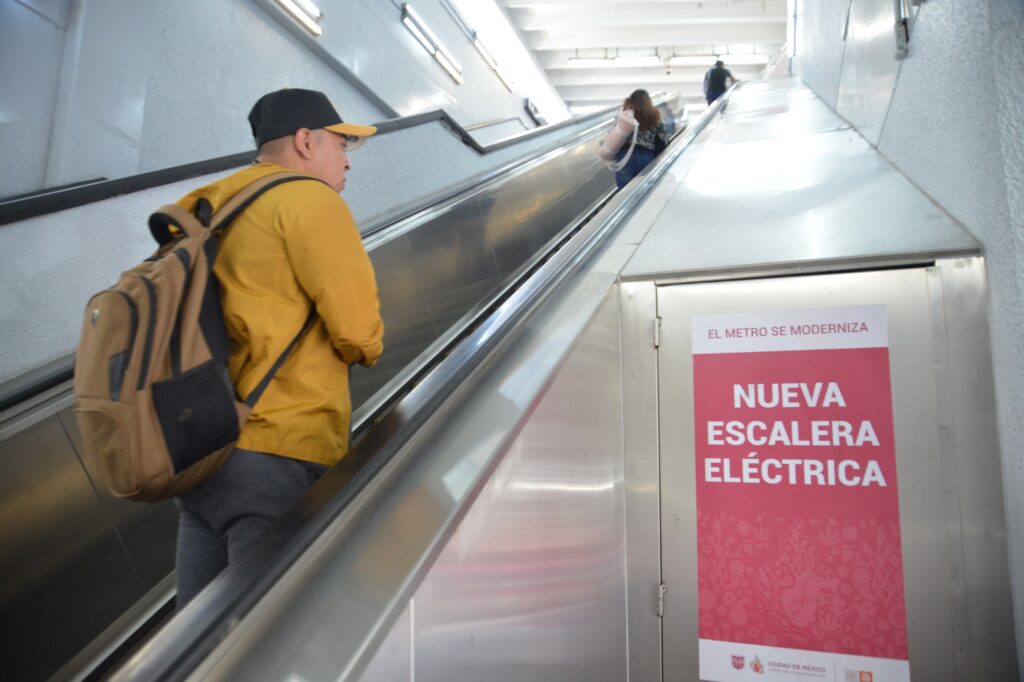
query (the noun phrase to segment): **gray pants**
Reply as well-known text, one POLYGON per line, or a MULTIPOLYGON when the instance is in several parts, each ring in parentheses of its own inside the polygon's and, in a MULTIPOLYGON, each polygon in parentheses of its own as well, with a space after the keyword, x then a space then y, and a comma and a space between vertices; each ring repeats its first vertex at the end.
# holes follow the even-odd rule
POLYGON ((236 561, 250 543, 257 539, 311 486, 327 467, 298 460, 244 450, 236 450, 216 474, 195 488, 178 497, 176 501, 180 512, 176 559, 177 605, 180 609, 197 594, 225 568, 236 561))

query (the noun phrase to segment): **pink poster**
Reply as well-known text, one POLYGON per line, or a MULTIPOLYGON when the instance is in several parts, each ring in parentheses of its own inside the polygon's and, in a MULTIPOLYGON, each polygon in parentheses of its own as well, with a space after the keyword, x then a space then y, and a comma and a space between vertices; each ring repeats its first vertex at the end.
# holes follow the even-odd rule
POLYGON ((716 682, 748 681, 910 682, 885 306, 858 306, 696 316, 693 322, 700 679, 716 682))

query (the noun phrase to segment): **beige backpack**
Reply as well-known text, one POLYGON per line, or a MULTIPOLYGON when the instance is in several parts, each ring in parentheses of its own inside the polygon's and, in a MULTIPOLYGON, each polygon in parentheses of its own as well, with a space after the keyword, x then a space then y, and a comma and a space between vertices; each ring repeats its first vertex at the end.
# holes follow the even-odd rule
POLYGON ((254 391, 243 400, 237 397, 227 371, 229 343, 213 269, 221 236, 237 216, 264 192, 284 182, 313 179, 296 173, 277 173, 261 178, 236 194, 213 216, 205 199, 199 201, 194 215, 174 205, 164 206, 149 218, 150 230, 160 246, 154 255, 122 275, 116 285, 93 296, 88 303, 75 363, 75 410, 84 445, 83 455, 90 473, 114 495, 142 501, 157 501, 178 495, 211 476, 227 459, 251 410, 283 362, 315 320, 315 309, 254 391))

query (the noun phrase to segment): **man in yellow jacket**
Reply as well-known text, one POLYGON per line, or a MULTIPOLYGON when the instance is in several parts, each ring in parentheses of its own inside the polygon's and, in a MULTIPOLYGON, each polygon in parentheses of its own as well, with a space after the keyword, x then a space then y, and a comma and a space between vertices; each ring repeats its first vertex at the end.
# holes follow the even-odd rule
POLYGON ((176 565, 179 607, 185 604, 272 524, 326 469, 339 461, 348 450, 350 418, 349 367, 355 363, 370 366, 381 356, 383 331, 374 273, 351 214, 340 195, 351 165, 347 154, 376 132, 375 127, 345 123, 323 92, 289 88, 266 94, 254 106, 248 118, 259 150, 255 165, 190 193, 177 203, 191 212, 201 198, 208 200, 214 212, 237 192, 263 175, 294 170, 314 179, 284 183, 265 192, 235 220, 221 243, 214 270, 220 285, 222 307, 230 342, 229 372, 239 395, 249 395, 301 328, 312 308, 317 318, 276 373, 241 432, 235 452, 214 476, 177 499, 180 515, 176 565))

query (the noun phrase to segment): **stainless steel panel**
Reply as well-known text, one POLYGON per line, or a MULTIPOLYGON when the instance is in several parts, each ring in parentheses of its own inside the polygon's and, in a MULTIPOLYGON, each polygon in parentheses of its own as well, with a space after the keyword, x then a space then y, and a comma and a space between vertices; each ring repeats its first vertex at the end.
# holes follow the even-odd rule
POLYGON ((596 155, 593 147, 583 148, 584 155, 579 159, 581 177, 586 180, 586 184, 581 188, 582 192, 580 197, 584 205, 583 211, 593 207, 594 201, 615 187, 614 173, 608 167, 606 162, 596 155))
MULTIPOLYGON (((356 679, 370 660, 436 555, 430 548, 447 538, 446 528, 462 516, 459 508, 475 495, 477 480, 487 479, 521 419, 534 407, 536 399, 605 296, 623 257, 618 253, 609 264, 603 262, 596 270, 571 279, 568 298, 555 301, 518 336, 523 343, 505 346, 495 355, 496 365, 487 371, 471 396, 453 395, 455 409, 444 408, 443 427, 414 440, 349 508, 225 640, 194 674, 194 679, 281 679, 293 673, 308 679, 356 679)), ((594 447, 616 446, 603 440, 594 447)), ((621 671, 614 668, 615 679, 622 679, 621 671)), ((624 599, 623 586, 617 592, 624 599)))
MULTIPOLYGON (((376 270, 385 329, 385 352, 379 364, 368 371, 356 367, 352 376, 353 406, 361 405, 396 376, 472 308, 482 302, 538 251, 544 230, 557 232, 577 218, 574 199, 566 196, 566 177, 559 172, 564 154, 556 150, 490 185, 442 204, 432 210, 366 240, 376 270), (532 178, 538 176, 546 179, 542 184, 532 178)), ((592 202, 594 197, 580 196, 579 203, 592 202)))
POLYGON ((532 191, 539 205, 538 213, 531 224, 529 237, 532 250, 537 253, 554 237, 574 222, 577 216, 571 205, 571 197, 565 186, 565 167, 563 163, 563 154, 548 161, 530 173, 529 180, 532 191))
MULTIPOLYGON (((566 189, 571 195, 570 202, 576 214, 580 214, 591 206, 594 200, 591 183, 595 174, 598 170, 595 164, 597 140, 604 136, 603 132, 596 138, 577 145, 563 157, 565 172, 566 189)), ((608 184, 608 188, 614 187, 614 180, 608 184)))
MULTIPOLYGON (((914 680, 1017 679, 1011 615, 1006 604, 995 606, 993 594, 1009 594, 1001 504, 991 502, 991 491, 1000 489, 991 415, 984 413, 991 400, 991 384, 985 385, 984 357, 954 359, 943 350, 943 324, 932 317, 938 309, 929 290, 934 277, 923 269, 660 287, 657 306, 664 321, 659 362, 660 429, 662 448, 662 518, 665 579, 669 586, 664 623, 666 679, 692 680, 697 674, 696 595, 692 357, 690 345, 690 319, 693 314, 841 305, 886 304, 890 330, 890 353, 911 674, 914 680), (964 392, 959 411, 948 410, 957 428, 979 437, 955 451, 956 468, 951 471, 943 434, 949 429, 934 395, 943 393, 943 379, 952 364, 960 367, 951 390, 964 392), (987 537, 973 539, 967 565, 973 565, 973 585, 963 585, 956 557, 966 539, 988 530, 987 537), (964 623, 964 607, 985 625, 964 623), (951 490, 960 498, 955 505, 950 502, 951 490), (988 463, 974 468, 975 457, 988 463), (971 675, 973 665, 986 674, 971 675), (973 370, 972 384, 964 379, 973 370)), ((976 304, 954 311, 961 355, 969 353, 964 342, 985 323, 976 304)))
POLYGON ((618 317, 617 300, 611 296, 558 375, 423 582, 415 597, 415 679, 425 681, 575 680, 620 682, 626 678, 624 511, 618 317))
POLYGON ((661 571, 661 545, 658 430, 657 353, 654 344, 654 327, 657 315, 655 285, 650 282, 624 283, 619 290, 621 313, 623 396, 623 415, 625 476, 627 585, 630 681, 661 681, 662 641, 661 620, 657 612, 661 571))
POLYGON ((454 206, 406 235, 413 259, 409 264, 415 271, 428 302, 436 330, 439 334, 447 329, 471 308, 485 298, 500 283, 497 266, 485 247, 478 199, 470 198, 454 206))
POLYGON ((745 83, 742 92, 742 96, 737 96, 730 104, 721 118, 721 124, 716 130, 713 138, 716 145, 743 142, 797 134, 807 134, 849 128, 849 124, 840 118, 807 88, 794 79, 745 83))
POLYGON ((954 628, 958 669, 963 679, 992 680, 1017 680, 1020 666, 1014 654, 1013 605, 1008 597, 1009 569, 1002 471, 996 419, 996 409, 986 305, 986 278, 984 262, 979 258, 938 261, 929 274, 933 336, 936 340, 935 368, 940 427, 940 450, 947 531, 949 539, 950 590, 954 605, 954 628))
POLYGON ((481 197, 481 210, 484 222, 484 246, 493 254, 503 279, 511 275, 532 255, 529 237, 529 229, 539 210, 539 203, 534 195, 527 175, 520 175, 505 182, 495 191, 481 197))
MULTIPOLYGON (((980 248, 976 241, 853 131, 807 132, 807 128, 791 129, 792 122, 784 113, 768 116, 757 126, 764 138, 740 144, 718 143, 728 139, 730 129, 745 124, 724 122, 705 131, 675 164, 692 163, 666 207, 623 275, 630 277, 659 276, 675 273, 710 273, 783 264, 814 264, 817 268, 828 262, 902 257, 977 254, 980 248)), ((758 95, 744 89, 739 90, 728 109, 758 95)))
POLYGON ((412 663, 413 619, 416 605, 411 601, 401 615, 365 670, 360 678, 360 682, 414 682, 412 663))
POLYGON ((847 21, 841 80, 836 108, 839 113, 850 122, 873 144, 878 143, 901 63, 895 56, 896 47, 894 27, 896 19, 894 0, 852 0, 847 21))
POLYGON ((436 338, 439 332, 432 318, 425 293, 416 275, 414 256, 404 236, 381 244, 369 252, 377 277, 381 314, 385 325, 384 354, 373 368, 354 367, 350 379, 351 398, 353 407, 360 405, 410 362, 436 338))
POLYGON ((57 416, 93 485, 96 494, 147 590, 155 586, 174 570, 178 517, 178 513, 173 501, 169 500, 160 503, 144 504, 114 497, 101 485, 95 483, 94 472, 90 471, 81 456, 83 446, 77 421, 71 407, 66 407, 57 416))
POLYGON ((78 460, 58 417, 51 415, 0 440, 0 590, 0 620, 3 624, 4 676, 13 679, 41 679, 53 673, 145 592, 144 584, 128 556, 78 460))

